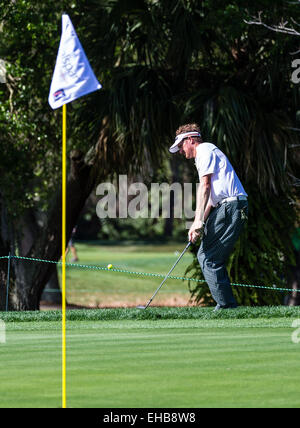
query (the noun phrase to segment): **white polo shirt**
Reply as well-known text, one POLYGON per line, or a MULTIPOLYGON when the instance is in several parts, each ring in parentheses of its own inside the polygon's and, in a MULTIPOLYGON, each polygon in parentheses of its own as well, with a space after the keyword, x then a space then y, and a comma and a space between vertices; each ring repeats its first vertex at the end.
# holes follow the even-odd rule
POLYGON ((213 206, 215 206, 222 200, 229 197, 238 196, 248 196, 226 155, 213 144, 206 142, 197 145, 195 163, 200 178, 211 173, 211 191, 209 203, 213 206))

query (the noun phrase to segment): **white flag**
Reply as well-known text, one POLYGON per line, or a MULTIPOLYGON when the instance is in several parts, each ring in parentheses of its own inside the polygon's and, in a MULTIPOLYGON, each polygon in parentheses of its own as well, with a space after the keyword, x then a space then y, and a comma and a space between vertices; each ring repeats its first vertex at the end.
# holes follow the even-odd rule
POLYGON ((62 33, 55 67, 50 88, 48 101, 53 110, 80 97, 101 88, 102 87, 96 78, 90 65, 80 42, 70 19, 65 13, 62 17, 62 33))

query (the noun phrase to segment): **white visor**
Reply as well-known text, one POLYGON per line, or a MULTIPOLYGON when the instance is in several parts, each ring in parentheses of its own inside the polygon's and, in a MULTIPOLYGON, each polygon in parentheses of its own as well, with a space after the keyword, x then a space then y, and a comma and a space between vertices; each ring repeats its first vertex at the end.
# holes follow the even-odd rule
POLYGON ((188 137, 192 136, 197 137, 201 137, 201 135, 199 132, 195 131, 191 132, 189 132, 180 134, 175 138, 175 142, 174 143, 169 149, 169 151, 172 153, 176 153, 178 150, 179 152, 178 146, 182 140, 188 137))

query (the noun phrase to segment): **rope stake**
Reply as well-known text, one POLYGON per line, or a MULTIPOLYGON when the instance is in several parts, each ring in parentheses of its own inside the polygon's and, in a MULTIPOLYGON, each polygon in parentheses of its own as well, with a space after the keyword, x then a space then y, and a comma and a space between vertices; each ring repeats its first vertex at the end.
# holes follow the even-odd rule
POLYGON ((8 307, 9 293, 10 277, 10 270, 11 260, 12 256, 11 258, 11 253, 9 253, 8 260, 8 266, 7 277, 7 281, 6 298, 6 312, 8 311, 8 307))

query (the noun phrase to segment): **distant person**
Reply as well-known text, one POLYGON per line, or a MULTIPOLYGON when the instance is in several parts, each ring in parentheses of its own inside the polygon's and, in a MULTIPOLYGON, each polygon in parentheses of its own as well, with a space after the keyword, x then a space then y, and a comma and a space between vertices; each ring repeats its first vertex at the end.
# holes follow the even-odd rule
POLYGON ((195 159, 195 164, 198 171, 200 183, 197 193, 195 219, 188 233, 189 241, 195 243, 200 236, 202 240, 197 256, 200 266, 213 298, 217 302, 216 310, 238 307, 233 294, 226 267, 226 263, 248 217, 248 209, 247 194, 244 189, 232 166, 224 153, 213 144, 202 141, 199 124, 186 124, 177 130, 174 144, 169 149, 171 153, 179 152, 188 159, 195 159))
POLYGON ((72 231, 71 237, 68 243, 68 246, 66 251, 66 255, 67 255, 69 250, 70 250, 72 254, 72 258, 71 261, 72 263, 75 262, 79 261, 79 257, 78 259, 76 248, 74 242, 74 238, 76 233, 77 227, 74 227, 72 231))

